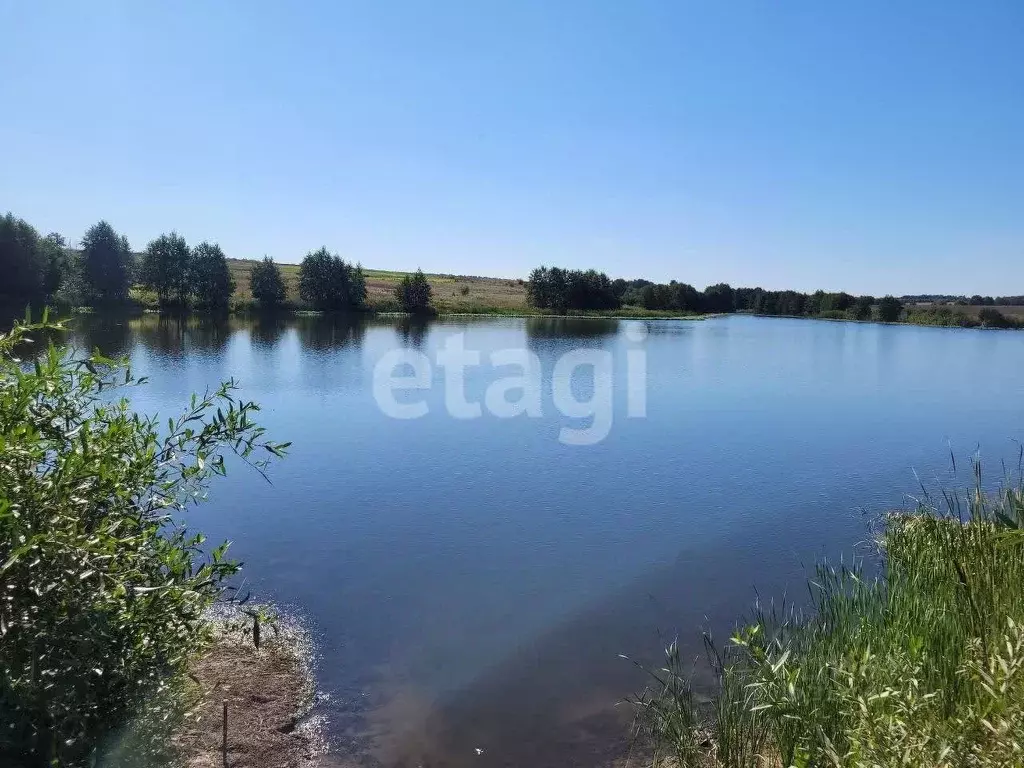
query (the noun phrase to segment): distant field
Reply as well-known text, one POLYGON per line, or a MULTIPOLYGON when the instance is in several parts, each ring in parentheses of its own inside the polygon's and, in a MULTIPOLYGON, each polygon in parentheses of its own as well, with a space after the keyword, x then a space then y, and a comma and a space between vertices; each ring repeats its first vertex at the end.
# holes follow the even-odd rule
POLYGON ((982 309, 995 309, 1007 317, 1010 317, 1020 321, 1024 321, 1024 305, 991 306, 985 305, 970 305, 943 303, 922 303, 915 305, 923 308, 927 307, 944 308, 948 308, 955 312, 961 312, 976 318, 982 309))
POLYGON ((993 309, 997 310, 1007 317, 1011 317, 1018 320, 1024 321, 1024 305, 992 306, 971 305, 960 307, 976 317, 981 309, 993 309))
MULTIPOLYGON (((434 305, 447 312, 472 311, 484 309, 511 311, 527 311, 525 286, 521 280, 463 276, 428 274, 427 278, 432 286, 434 305)), ((373 307, 386 309, 394 303, 393 291, 395 284, 407 273, 395 271, 364 269, 367 279, 368 302, 373 307)), ((229 268, 236 284, 235 300, 246 301, 251 300, 250 279, 251 269, 256 262, 242 259, 228 259, 229 268)), ((286 287, 287 299, 294 302, 299 302, 298 281, 299 269, 297 264, 279 264, 286 287)))

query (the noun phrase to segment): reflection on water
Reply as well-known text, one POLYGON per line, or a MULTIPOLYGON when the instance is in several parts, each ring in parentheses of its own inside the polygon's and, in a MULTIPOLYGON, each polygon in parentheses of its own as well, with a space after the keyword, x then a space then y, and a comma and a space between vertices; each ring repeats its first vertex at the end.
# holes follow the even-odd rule
MULTIPOLYGON (((821 555, 848 554, 868 537, 864 517, 902 504, 902 492, 946 470, 950 443, 959 457, 982 445, 988 462, 1017 458, 1012 438, 1023 438, 1024 338, 1022 334, 737 317, 699 322, 540 318, 414 320, 396 317, 77 317, 72 337, 81 345, 127 356, 151 383, 130 393, 144 413, 174 413, 189 395, 234 375, 246 396, 262 403, 261 420, 276 439, 293 441, 290 458, 274 467, 271 486, 234 466, 193 521, 214 542, 230 538, 253 592, 306 614, 319 636, 318 677, 339 755, 371 766, 601 766, 626 753, 627 708, 616 703, 645 684, 643 677, 619 653, 655 663, 666 642, 679 633, 684 654, 701 659, 700 627, 724 634, 760 594, 802 596, 804 567, 821 555), (373 366, 395 347, 419 348, 430 358, 455 333, 486 362, 494 350, 527 347, 538 354, 545 393, 551 392, 556 360, 579 347, 607 350, 618 364, 628 349, 646 352, 647 419, 618 418, 605 441, 586 448, 563 445, 556 439, 564 419, 545 397, 542 417, 457 419, 447 416, 443 373, 435 365, 430 387, 413 393, 429 405, 429 415, 409 421, 385 418, 372 395, 373 366), (943 376, 925 376, 942 360, 943 376)), ((500 373, 486 363, 467 368, 464 395, 478 401, 500 373)))
POLYGON ((291 321, 297 332, 301 345, 311 350, 326 350, 351 345, 360 346, 363 340, 369 320, 364 315, 351 314, 347 315, 318 316, 304 315, 296 317, 291 321))
POLYGON ((132 321, 132 316, 126 313, 92 313, 75 317, 72 327, 74 331, 71 340, 73 344, 84 352, 99 349, 106 357, 117 358, 127 356, 133 339, 133 332, 129 325, 132 321))
POLYGON ((556 317, 527 317, 525 321, 525 330, 528 338, 534 339, 575 337, 579 338, 612 336, 619 332, 620 320, 612 318, 556 317))
POLYGON ((426 337, 431 321, 427 318, 416 316, 401 317, 397 321, 397 329, 404 346, 414 348, 421 348, 426 337))
POLYGON ((264 349, 271 348, 279 342, 288 326, 287 318, 278 313, 261 313, 252 317, 248 325, 250 336, 254 344, 264 349))
POLYGON ((245 321, 226 315, 151 313, 120 314, 95 312, 75 316, 72 327, 72 343, 84 349, 99 349, 109 357, 122 357, 129 353, 133 344, 138 344, 169 359, 182 359, 189 353, 222 354, 231 336, 245 321))

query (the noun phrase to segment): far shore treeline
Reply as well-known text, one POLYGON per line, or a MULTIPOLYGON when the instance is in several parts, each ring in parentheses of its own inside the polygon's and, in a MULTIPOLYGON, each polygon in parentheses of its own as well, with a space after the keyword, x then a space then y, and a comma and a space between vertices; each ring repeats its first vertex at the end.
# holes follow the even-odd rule
MULTIPOLYGON (((27 222, 8 212, 0 221, 0 301, 52 302, 73 306, 147 305, 132 290, 137 287, 151 294, 158 309, 228 310, 237 286, 229 268, 227 257, 218 244, 204 241, 191 247, 178 232, 165 233, 149 242, 141 253, 134 253, 126 237, 118 233, 107 221, 101 221, 84 232, 79 249, 72 248, 59 232, 43 236, 27 222)), ((362 266, 350 263, 323 247, 306 254, 299 267, 299 306, 286 306, 286 290, 280 267, 268 257, 255 263, 249 275, 253 306, 262 309, 300 308, 321 311, 362 311, 368 309, 366 281, 362 266)), ((431 287, 420 270, 403 278, 393 289, 397 309, 412 313, 430 313, 431 287)))
POLYGON ((962 305, 971 304, 983 306, 975 317, 946 306, 925 306, 926 301, 911 305, 906 304, 908 298, 856 296, 843 292, 833 293, 820 290, 810 294, 790 290, 770 291, 760 288, 734 288, 724 283, 716 284, 699 291, 692 285, 674 280, 667 284, 659 284, 643 279, 611 279, 603 272, 541 267, 534 269, 526 285, 528 302, 534 307, 556 311, 605 311, 631 307, 652 311, 669 311, 684 314, 714 314, 744 312, 762 315, 891 322, 905 321, 916 324, 972 327, 976 326, 1006 328, 1021 327, 1021 322, 996 310, 995 305, 1024 305, 1023 296, 993 298, 989 297, 944 297, 962 305))
MULTIPOLYGON (((42 235, 25 221, 9 213, 0 218, 0 301, 99 307, 127 305, 165 309, 197 309, 217 311, 253 309, 270 310, 359 311, 393 309, 419 315, 435 311, 433 281, 459 279, 452 276, 394 275, 385 300, 368 301, 367 276, 360 264, 350 262, 322 247, 306 254, 298 268, 297 292, 290 300, 281 267, 268 257, 252 263, 248 273, 250 299, 236 296, 236 280, 220 245, 204 241, 192 246, 176 231, 159 235, 139 253, 105 220, 85 231, 76 249, 59 232, 42 235)), ((648 316, 715 314, 741 312, 765 315, 911 323, 925 325, 1009 328, 1024 328, 1024 320, 1002 313, 996 306, 1024 306, 1024 296, 991 297, 981 296, 856 296, 843 292, 770 290, 714 284, 701 291, 686 282, 655 283, 644 279, 611 279, 603 272, 542 266, 533 270, 520 293, 520 309, 540 314, 636 312, 648 316)), ((462 297, 469 293, 469 285, 459 286, 462 297)))

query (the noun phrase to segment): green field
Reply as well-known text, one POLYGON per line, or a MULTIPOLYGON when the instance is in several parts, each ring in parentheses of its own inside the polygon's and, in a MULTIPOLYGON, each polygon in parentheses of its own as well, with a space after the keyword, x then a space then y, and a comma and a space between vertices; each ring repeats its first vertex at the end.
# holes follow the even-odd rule
MULTIPOLYGON (((426 274, 433 291, 432 304, 438 312, 452 314, 533 315, 552 314, 530 306, 527 301, 525 280, 444 274, 426 274)), ((400 311, 393 292, 396 285, 407 273, 399 271, 364 269, 367 285, 367 298, 370 308, 377 311, 400 311)), ((236 285, 232 302, 243 306, 252 301, 250 286, 250 273, 256 262, 252 260, 228 258, 228 266, 236 285)), ((681 316, 680 312, 649 310, 638 307, 627 306, 617 310, 597 312, 570 312, 575 315, 590 315, 611 317, 664 318, 681 316)), ((294 305, 299 305, 299 264, 278 264, 286 287, 286 300, 294 305)))
MULTIPOLYGON (((442 312, 467 312, 482 311, 506 313, 531 311, 527 305, 525 285, 522 280, 447 275, 427 274, 433 290, 434 304, 442 312)), ((380 310, 397 309, 393 295, 394 286, 406 273, 396 271, 366 269, 368 303, 372 308, 380 310)), ((234 297, 237 302, 244 303, 252 299, 249 279, 254 260, 228 259, 229 268, 236 284, 234 297)), ((296 264, 279 264, 286 287, 288 302, 299 303, 298 277, 300 267, 296 264)))

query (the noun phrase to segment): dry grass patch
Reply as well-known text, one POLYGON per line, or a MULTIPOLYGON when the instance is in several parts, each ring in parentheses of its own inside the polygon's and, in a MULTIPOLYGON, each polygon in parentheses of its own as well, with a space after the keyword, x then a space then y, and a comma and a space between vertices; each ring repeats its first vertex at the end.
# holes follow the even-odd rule
POLYGON ((193 662, 189 671, 196 703, 185 717, 173 739, 183 765, 189 768, 267 768, 303 768, 320 764, 324 747, 317 720, 307 719, 313 700, 314 688, 310 669, 309 642, 305 632, 293 623, 278 623, 276 632, 263 626, 259 651, 254 645, 251 632, 239 632, 238 627, 249 618, 236 615, 215 619, 215 639, 210 648, 193 662), (225 705, 227 713, 225 737, 225 705))

